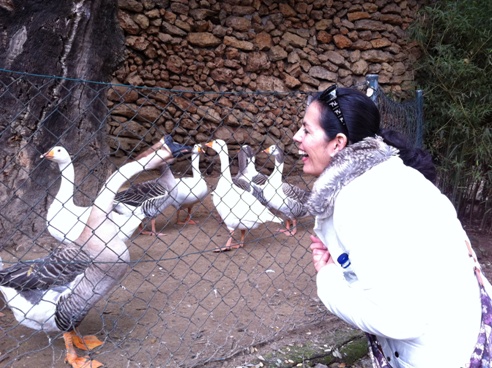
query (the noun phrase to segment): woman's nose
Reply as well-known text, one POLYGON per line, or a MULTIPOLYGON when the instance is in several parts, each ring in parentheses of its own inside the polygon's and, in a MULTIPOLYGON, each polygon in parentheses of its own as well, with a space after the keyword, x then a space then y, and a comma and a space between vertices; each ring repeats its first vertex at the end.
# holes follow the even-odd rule
POLYGON ((301 129, 297 131, 293 137, 293 140, 297 142, 301 142, 302 130, 303 129, 301 129))

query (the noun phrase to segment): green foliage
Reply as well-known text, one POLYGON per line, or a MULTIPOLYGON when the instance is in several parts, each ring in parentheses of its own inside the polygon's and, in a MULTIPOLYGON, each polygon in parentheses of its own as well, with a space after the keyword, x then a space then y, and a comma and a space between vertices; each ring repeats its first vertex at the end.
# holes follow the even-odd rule
POLYGON ((492 44, 492 1, 478 0, 443 0, 422 9, 418 20, 411 30, 414 38, 420 45, 423 54, 417 66, 417 81, 424 92, 425 144, 434 156, 440 172, 439 186, 449 196, 456 206, 462 220, 468 219, 483 228, 490 227, 492 220, 492 44))

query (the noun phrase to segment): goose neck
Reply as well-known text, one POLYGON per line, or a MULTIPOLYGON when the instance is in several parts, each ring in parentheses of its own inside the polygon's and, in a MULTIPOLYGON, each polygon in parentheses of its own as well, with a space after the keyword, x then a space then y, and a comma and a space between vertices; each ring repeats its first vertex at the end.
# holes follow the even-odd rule
POLYGON ((194 153, 192 156, 192 173, 193 177, 197 177, 196 178, 201 176, 201 173, 199 169, 199 159, 200 159, 198 154, 194 153))
POLYGON ((232 179, 229 164, 228 152, 227 148, 222 148, 222 149, 219 153, 220 162, 221 166, 221 176, 227 178, 230 182, 232 179))
POLYGON ((60 164, 59 169, 61 173, 61 177, 60 186, 57 197, 63 203, 69 203, 67 202, 73 203, 73 196, 74 192, 75 180, 74 168, 72 162, 67 164, 60 164))
POLYGON ((107 214, 112 211, 114 198, 120 187, 130 178, 143 170, 143 166, 138 161, 134 161, 124 165, 112 174, 108 179, 95 200, 89 218, 88 225, 93 228, 97 228, 106 218, 107 214))
POLYGON ((284 164, 285 163, 277 160, 275 162, 275 167, 271 175, 271 176, 275 178, 280 176, 281 177, 283 173, 284 164))

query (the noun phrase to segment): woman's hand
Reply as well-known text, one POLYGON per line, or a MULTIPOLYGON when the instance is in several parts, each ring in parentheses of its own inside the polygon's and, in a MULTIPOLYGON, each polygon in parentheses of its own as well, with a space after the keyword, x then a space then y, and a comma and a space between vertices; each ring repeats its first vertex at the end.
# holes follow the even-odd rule
POLYGON ((320 239, 313 235, 311 235, 310 238, 312 242, 310 248, 312 251, 313 263, 315 268, 317 272, 324 266, 330 263, 334 263, 334 262, 326 246, 322 243, 320 239))

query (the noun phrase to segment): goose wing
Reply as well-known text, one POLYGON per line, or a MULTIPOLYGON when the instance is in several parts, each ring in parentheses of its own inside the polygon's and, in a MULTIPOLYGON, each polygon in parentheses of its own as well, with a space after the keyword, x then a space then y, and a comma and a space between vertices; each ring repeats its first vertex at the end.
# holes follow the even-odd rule
POLYGON ((296 201, 298 201, 302 203, 305 203, 308 199, 310 195, 310 191, 299 188, 299 187, 289 183, 284 182, 282 185, 282 190, 286 196, 296 201))
POLYGON ((227 203, 229 211, 228 211, 227 215, 232 215, 237 218, 238 218, 241 223, 252 223, 256 225, 266 221, 275 221, 280 223, 281 219, 276 218, 261 202, 262 201, 266 202, 261 189, 254 185, 250 185, 250 191, 244 190, 237 186, 233 186, 227 189, 218 191, 221 193, 225 193, 222 198, 227 203))
POLYGON ((56 306, 55 321, 57 327, 62 331, 68 331, 77 327, 84 319, 95 304, 104 297, 117 285, 128 269, 126 262, 106 263, 104 262, 100 263, 93 263, 85 270, 84 274, 71 292, 61 296, 56 306))
POLYGON ((177 190, 176 199, 178 206, 184 205, 193 204, 198 202, 204 199, 208 193, 208 188, 207 184, 203 178, 186 177, 178 180, 176 186, 177 190))
POLYGON ((253 183, 262 186, 260 185, 265 185, 268 179, 268 176, 262 173, 260 173, 258 172, 257 174, 253 176, 252 181, 253 183))
POLYGON ((284 182, 282 185, 282 190, 286 197, 287 205, 294 217, 301 217, 306 216, 308 212, 305 204, 306 204, 310 194, 310 191, 302 189, 294 185, 284 182))
POLYGON ((91 263, 91 257, 79 248, 67 247, 61 247, 53 251, 49 256, 31 261, 19 262, 6 269, 0 270, 0 285, 12 288, 19 291, 36 290, 46 290, 53 287, 65 285, 73 281, 76 277, 84 272, 91 263))
POLYGON ((128 189, 117 193, 114 201, 126 204, 131 206, 138 207, 142 205, 147 201, 153 198, 156 198, 164 195, 168 195, 169 191, 162 185, 157 182, 156 180, 140 183, 133 185, 128 189))
POLYGON ((264 196, 262 188, 260 186, 248 181, 248 180, 242 177, 238 178, 238 177, 232 179, 234 185, 243 190, 252 194, 262 205, 266 206, 267 202, 267 201, 264 196))

